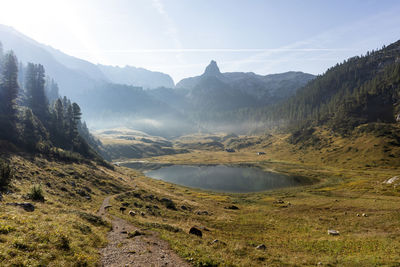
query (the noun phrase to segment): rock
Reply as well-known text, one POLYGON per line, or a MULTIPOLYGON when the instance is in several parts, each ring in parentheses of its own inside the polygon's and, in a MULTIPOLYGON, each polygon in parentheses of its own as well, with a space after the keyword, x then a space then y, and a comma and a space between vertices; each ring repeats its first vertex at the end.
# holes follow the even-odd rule
POLYGON ((45 185, 50 188, 51 188, 51 183, 49 182, 48 181, 45 185))
POLYGON ((103 208, 106 210, 112 207, 111 205, 107 205, 103 208))
POLYGON ((140 230, 135 230, 135 231, 128 233, 128 238, 132 238, 138 236, 145 235, 144 233, 139 231, 140 230))
POLYGON ((150 194, 150 195, 145 196, 143 197, 151 200, 154 200, 154 195, 150 194))
POLYGON ((144 206, 142 204, 135 202, 134 201, 134 206, 138 208, 142 208, 144 206))
POLYGON ((141 211, 140 214, 141 216, 145 216, 146 215, 145 212, 141 211))
POLYGON ((195 214, 200 215, 209 215, 208 211, 197 211, 197 213, 195 214))
POLYGON ((26 202, 22 202, 24 203, 7 203, 7 205, 18 206, 22 208, 26 211, 29 212, 33 212, 35 210, 35 206, 33 204, 26 202))
POLYGON ((399 176, 395 176, 383 182, 386 184, 392 184, 399 180, 400 178, 399 176))
POLYGON ((182 205, 181 208, 183 210, 188 210, 188 208, 184 205, 182 205))
POLYGON ((265 250, 266 248, 267 247, 263 244, 261 244, 257 246, 256 249, 261 250, 265 250))
POLYGON ((127 207, 130 205, 128 202, 124 202, 123 201, 122 206, 127 207))
POLYGON ((130 217, 131 216, 135 216, 136 214, 136 212, 131 210, 129 212, 130 217))
POLYGON ((358 217, 360 217, 360 214, 355 215, 358 217))
POLYGON ((284 201, 280 199, 273 202, 275 204, 284 204, 284 201))
POLYGON ((330 230, 332 229, 328 230, 328 235, 332 235, 336 236, 339 235, 339 231, 335 230, 330 230))
POLYGON ((119 209, 121 213, 125 213, 123 212, 127 209, 124 207, 120 207, 120 209, 119 209))
POLYGON ((199 229, 195 227, 192 227, 191 229, 190 227, 189 234, 197 235, 196 236, 202 237, 202 231, 199 229))
POLYGON ((210 241, 210 245, 219 244, 224 245, 225 247, 226 243, 217 239, 216 239, 214 240, 211 242, 210 241))
POLYGON ((361 215, 364 217, 368 217, 368 215, 364 213, 361 215))
POLYGON ((240 209, 236 206, 234 205, 232 205, 230 206, 225 207, 225 209, 238 210, 240 209))

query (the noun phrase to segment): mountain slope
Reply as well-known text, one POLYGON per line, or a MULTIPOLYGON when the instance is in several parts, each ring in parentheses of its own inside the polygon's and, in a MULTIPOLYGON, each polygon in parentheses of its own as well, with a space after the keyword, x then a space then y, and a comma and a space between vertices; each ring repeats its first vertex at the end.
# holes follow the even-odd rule
POLYGON ((377 51, 368 52, 367 55, 350 58, 341 64, 336 65, 301 89, 291 98, 273 110, 273 119, 285 120, 297 125, 326 125, 344 132, 364 123, 377 122, 384 122, 393 123, 400 110, 400 40, 377 51))
POLYGON ((74 100, 79 100, 78 97, 88 90, 95 88, 100 84, 112 82, 138 86, 148 88, 163 86, 174 87, 173 82, 169 75, 157 72, 152 72, 144 69, 131 67, 123 68, 107 66, 98 66, 89 62, 66 54, 49 46, 40 43, 20 33, 14 29, 4 25, 0 25, 0 41, 3 43, 5 50, 12 49, 18 56, 20 61, 26 64, 28 62, 39 63, 43 65, 47 71, 47 74, 56 80, 59 85, 61 94, 66 95, 74 100))
POLYGON ((123 84, 142 87, 145 89, 152 89, 160 87, 174 88, 174 83, 171 77, 167 74, 159 72, 155 72, 147 70, 142 68, 138 68, 130 66, 126 66, 122 68, 117 66, 113 67, 114 66, 97 65, 107 79, 114 83, 123 84))

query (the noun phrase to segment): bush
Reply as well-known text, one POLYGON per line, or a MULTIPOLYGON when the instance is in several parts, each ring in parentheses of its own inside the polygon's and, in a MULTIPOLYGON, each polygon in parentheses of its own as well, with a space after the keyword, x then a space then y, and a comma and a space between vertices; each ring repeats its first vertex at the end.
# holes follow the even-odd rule
POLYGON ((2 189, 7 186, 13 177, 13 171, 10 165, 6 162, 2 160, 0 160, 0 189, 2 189))
POLYGON ((34 185, 31 189, 30 193, 28 193, 29 200, 30 199, 35 201, 39 201, 44 202, 45 198, 44 199, 43 191, 40 185, 34 185))

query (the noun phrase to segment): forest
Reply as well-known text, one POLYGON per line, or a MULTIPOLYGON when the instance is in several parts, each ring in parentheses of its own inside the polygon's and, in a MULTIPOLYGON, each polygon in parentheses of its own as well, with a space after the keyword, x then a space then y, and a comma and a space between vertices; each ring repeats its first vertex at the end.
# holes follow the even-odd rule
POLYGON ((85 158, 102 160, 95 150, 101 144, 90 134, 85 122, 80 119, 82 115, 80 106, 76 103, 72 103, 68 98, 59 96, 57 83, 46 75, 44 67, 40 64, 29 63, 25 65, 19 62, 13 51, 4 52, 0 42, 0 128, 5 130, 0 131, 1 146, 6 150, 20 150, 32 153, 47 154, 65 160, 77 160, 85 158))

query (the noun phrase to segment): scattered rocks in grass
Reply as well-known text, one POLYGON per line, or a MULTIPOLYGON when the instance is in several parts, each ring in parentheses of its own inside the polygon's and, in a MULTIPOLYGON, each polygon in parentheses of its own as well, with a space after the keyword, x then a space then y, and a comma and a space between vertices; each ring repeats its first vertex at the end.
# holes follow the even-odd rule
POLYGON ((26 211, 29 212, 33 212, 35 210, 35 206, 31 203, 27 202, 22 202, 24 203, 7 203, 6 205, 18 206, 22 208, 26 211))
POLYGON ((225 207, 225 209, 238 210, 239 210, 239 207, 238 207, 234 205, 230 205, 230 206, 225 207))
POLYGON ((336 236, 340 235, 339 231, 330 229, 328 231, 328 235, 331 235, 336 236))
POLYGON ((257 246, 256 249, 261 250, 266 250, 266 246, 263 244, 261 244, 257 246))
POLYGON ((189 231, 189 234, 192 234, 197 236, 202 237, 202 231, 199 229, 195 227, 191 227, 189 231))

